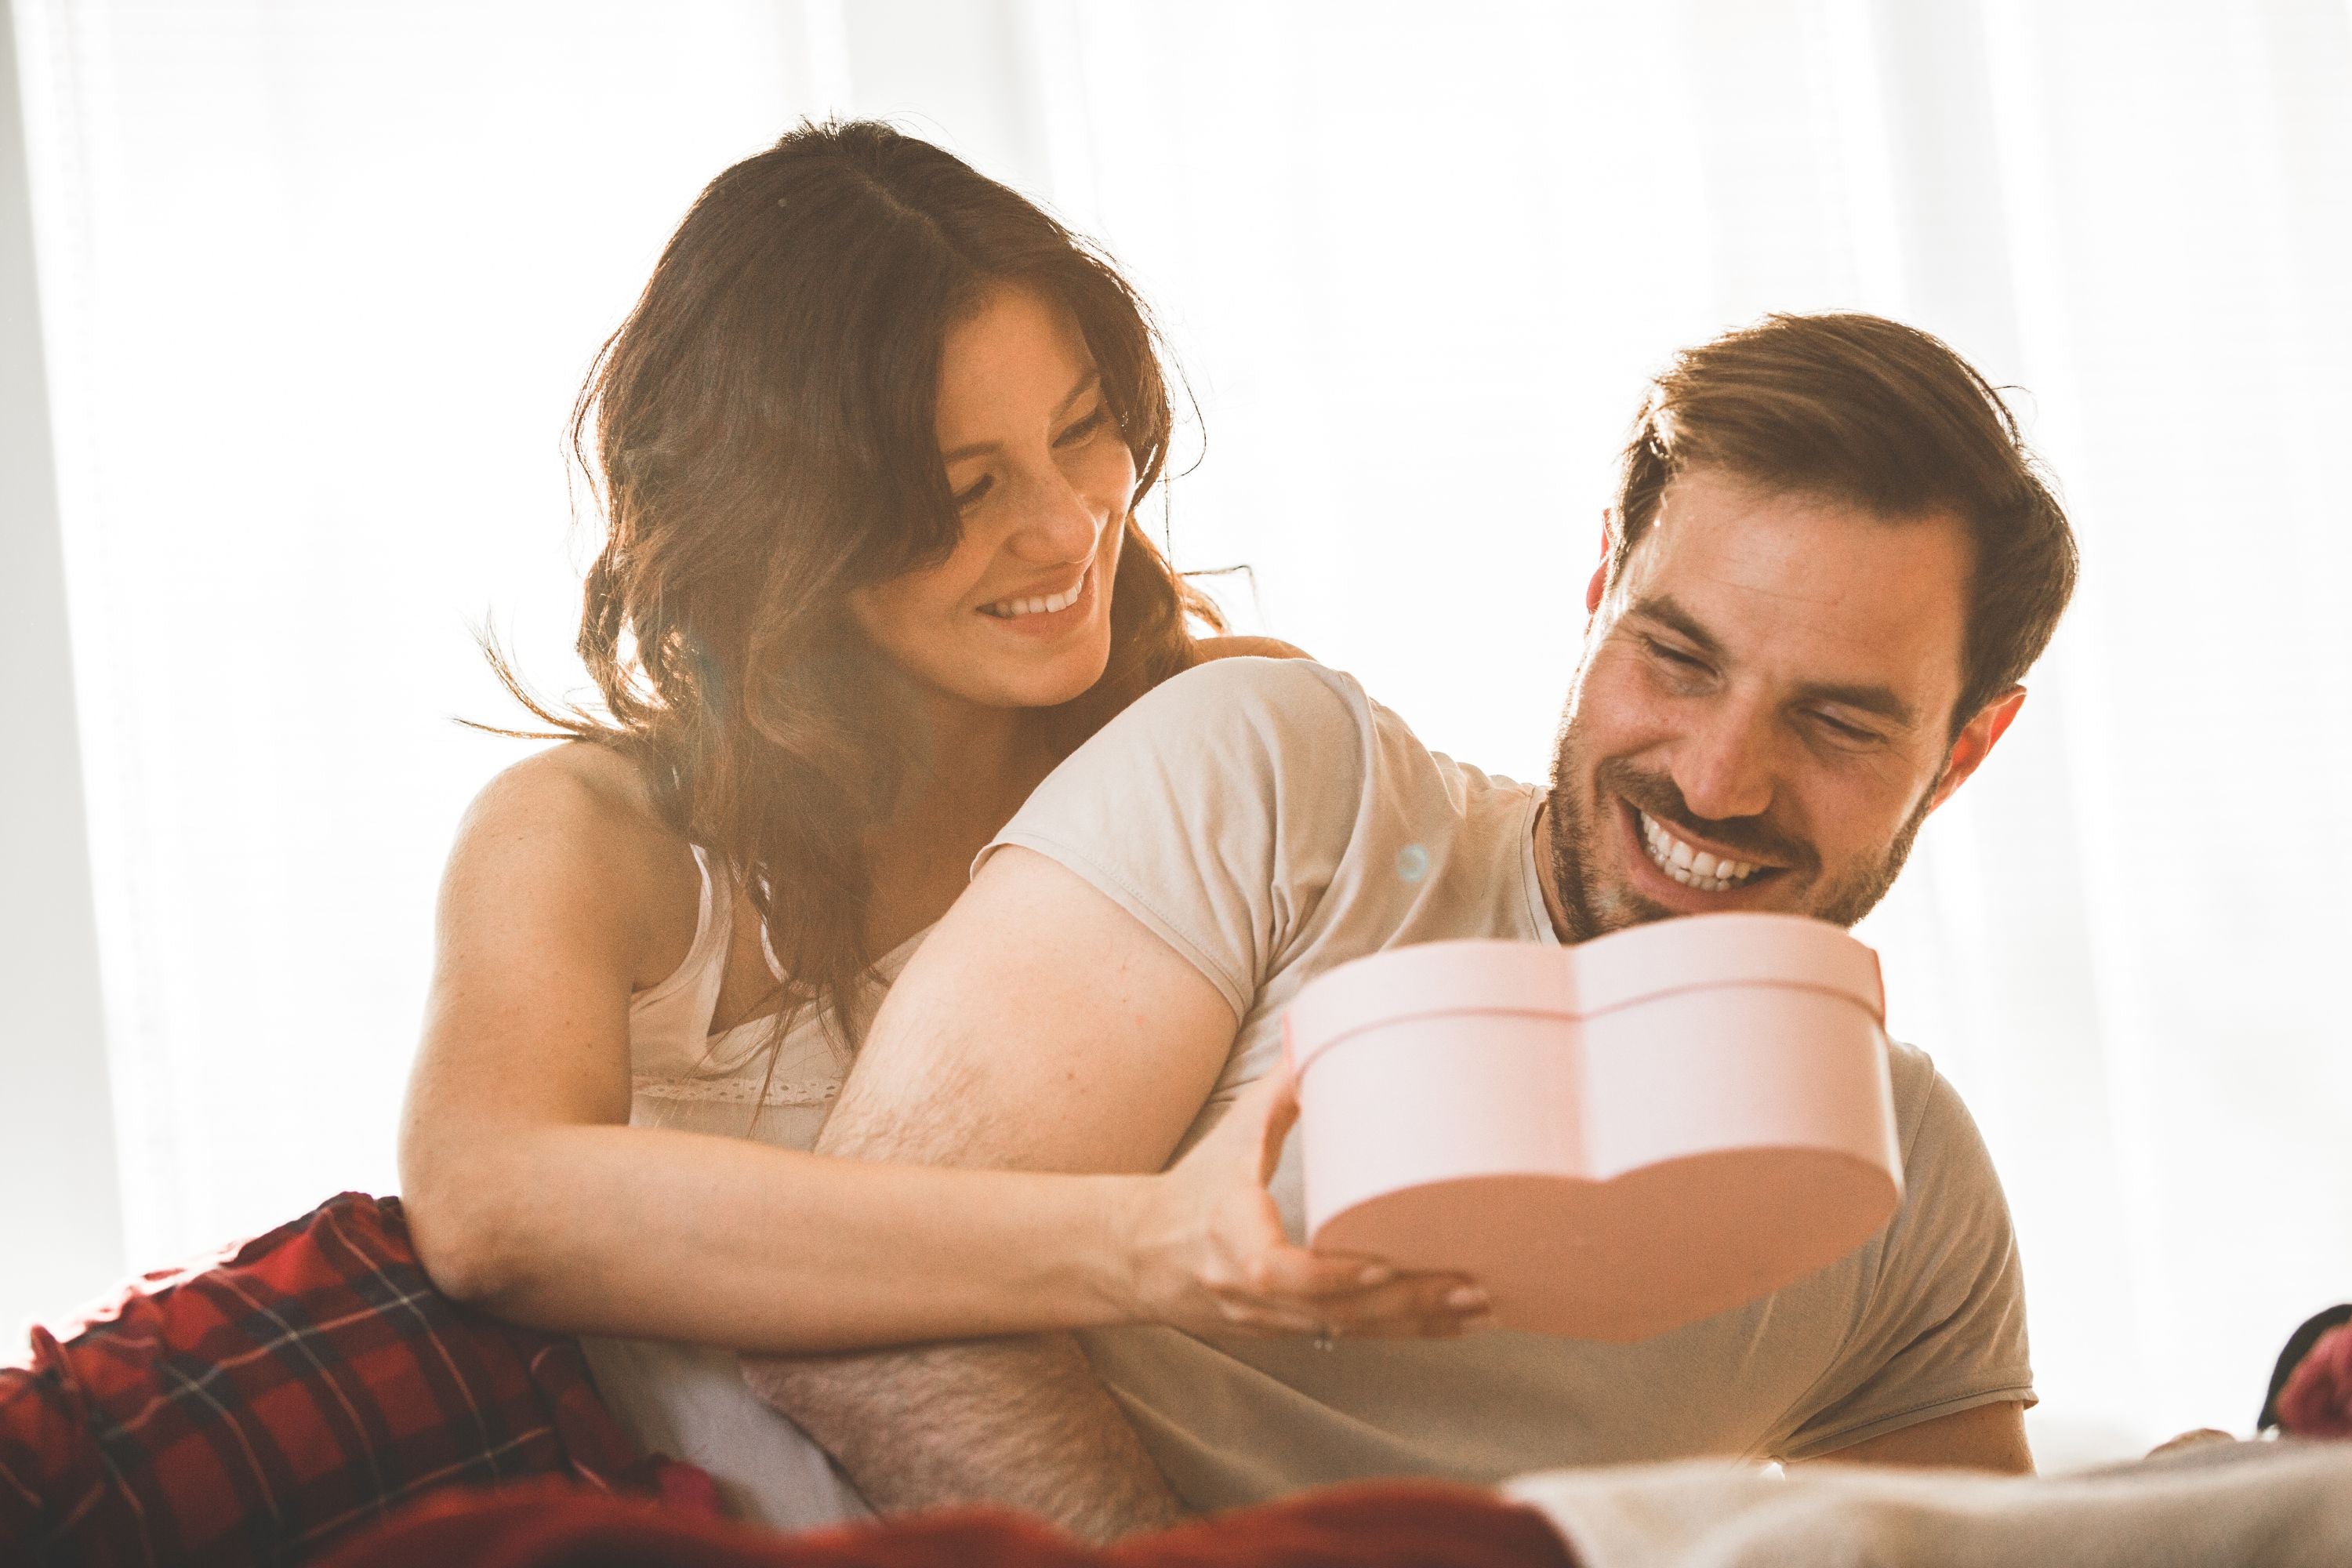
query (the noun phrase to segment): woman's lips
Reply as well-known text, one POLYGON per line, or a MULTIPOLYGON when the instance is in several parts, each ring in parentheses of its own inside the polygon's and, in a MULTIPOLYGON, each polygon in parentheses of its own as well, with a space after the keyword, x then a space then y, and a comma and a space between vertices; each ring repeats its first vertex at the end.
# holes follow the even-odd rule
POLYGON ((1075 604, 1084 590, 1087 574, 1083 574, 1066 588, 1050 594, 1010 596, 982 606, 982 613, 1001 619, 1016 619, 1034 615, 1057 613, 1075 604))
POLYGON ((983 606, 977 612, 992 624, 1017 637, 1049 638, 1085 624, 1093 613, 1097 569, 1090 563, 1075 585, 1054 595, 1012 596, 983 606))

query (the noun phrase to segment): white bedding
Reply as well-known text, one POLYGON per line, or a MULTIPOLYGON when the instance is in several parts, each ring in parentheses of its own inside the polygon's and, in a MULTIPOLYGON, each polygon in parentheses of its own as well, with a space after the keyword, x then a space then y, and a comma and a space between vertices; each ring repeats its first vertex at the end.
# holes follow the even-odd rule
POLYGON ((1759 1467, 1709 1461, 1529 1474, 1508 1484, 1506 1494, 1545 1512, 1577 1552, 1583 1568, 2345 1568, 2352 1563, 2352 1441, 2214 1443, 2130 1466, 2063 1479, 2003 1478, 1949 1471, 1837 1466, 1798 1468, 1784 1477, 1759 1467))

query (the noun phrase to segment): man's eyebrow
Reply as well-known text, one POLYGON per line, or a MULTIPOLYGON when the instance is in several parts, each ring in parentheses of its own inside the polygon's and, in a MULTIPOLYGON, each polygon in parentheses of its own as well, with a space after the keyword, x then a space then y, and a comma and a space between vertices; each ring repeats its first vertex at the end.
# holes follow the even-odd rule
MULTIPOLYGON (((1101 383, 1099 369, 1089 369, 1074 387, 1054 408, 1053 416, 1057 418, 1101 383)), ((942 463, 950 463, 994 450, 1000 443, 990 441, 982 441, 965 445, 941 454, 942 463)))
MULTIPOLYGON (((1881 718, 1904 729, 1916 726, 1916 711, 1890 687, 1871 684, 1819 682, 1801 686, 1794 698, 1798 702, 1827 702, 1881 718)), ((1658 595, 1638 601, 1627 613, 1659 624, 1685 638, 1705 655, 1719 659, 1726 656, 1718 640, 1692 615, 1669 595, 1658 595)))
POLYGON ((1721 644, 1699 621, 1669 595, 1656 595, 1643 598, 1632 605, 1627 614, 1655 622, 1675 632, 1691 643, 1702 653, 1720 658, 1724 652, 1721 644))
POLYGON ((1885 719, 1899 727, 1908 729, 1916 725, 1916 711, 1891 689, 1881 685, 1812 683, 1800 688, 1795 700, 1801 702, 1827 702, 1885 719))

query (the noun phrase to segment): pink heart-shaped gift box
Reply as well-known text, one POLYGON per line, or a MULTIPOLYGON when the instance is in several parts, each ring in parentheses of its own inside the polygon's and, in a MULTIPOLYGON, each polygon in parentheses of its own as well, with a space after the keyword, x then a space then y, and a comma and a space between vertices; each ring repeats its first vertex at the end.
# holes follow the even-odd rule
POLYGON ((1462 1271, 1488 1289, 1499 1325, 1612 1342, 1643 1339, 1759 1298, 1823 1268, 1883 1229, 1901 1202, 1902 1180, 1876 954, 1839 928, 1797 916, 1725 913, 1651 922, 1566 948, 1498 941, 1452 941, 1391 950, 1339 966, 1306 985, 1285 1015, 1286 1047, 1298 1077, 1307 1231, 1318 1250, 1374 1254, 1405 1268, 1462 1271))

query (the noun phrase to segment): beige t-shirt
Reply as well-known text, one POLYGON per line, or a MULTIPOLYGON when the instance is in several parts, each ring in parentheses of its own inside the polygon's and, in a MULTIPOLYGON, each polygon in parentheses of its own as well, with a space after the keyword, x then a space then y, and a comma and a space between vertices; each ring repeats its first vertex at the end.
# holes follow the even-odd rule
MULTIPOLYGON (((1896 1217, 1880 1237, 1820 1274, 1759 1301, 1637 1344, 1616 1345, 1497 1331, 1450 1342, 1347 1342, 1323 1352, 1300 1340, 1205 1340, 1151 1326, 1085 1334, 1092 1363, 1181 1496, 1202 1509, 1253 1502, 1306 1487, 1373 1475, 1433 1475, 1485 1483, 1534 1469, 1707 1455, 1804 1458, 1990 1402, 2032 1399, 2021 1273, 2005 1201, 1979 1136, 1959 1100, 1921 1052, 1896 1045, 1890 1062, 1907 1191, 1896 1217)), ((1083 877, 1169 942, 1219 988, 1240 1025, 1224 1073, 1185 1142, 1197 1140, 1239 1090, 1279 1059, 1281 1012, 1307 981, 1339 963, 1392 946, 1469 936, 1556 943, 1542 899, 1532 831, 1542 792, 1434 754, 1347 676, 1306 661, 1228 658, 1176 677, 1132 706, 1060 766, 995 840, 1040 851, 1083 877)), ((1294 1237, 1301 1234, 1300 1177, 1294 1141, 1272 1185, 1294 1237)))

